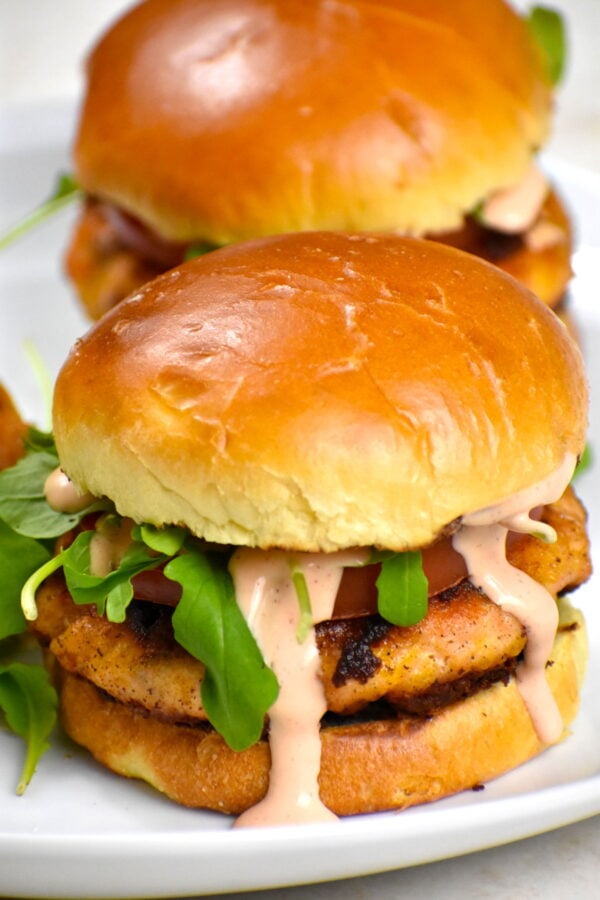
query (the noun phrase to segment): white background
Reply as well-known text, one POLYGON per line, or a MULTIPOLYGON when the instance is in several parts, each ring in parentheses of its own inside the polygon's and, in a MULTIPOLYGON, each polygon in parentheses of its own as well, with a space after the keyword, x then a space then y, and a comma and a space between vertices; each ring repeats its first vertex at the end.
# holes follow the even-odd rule
MULTIPOLYGON (((373 898, 383 900, 419 894, 431 900, 485 898, 540 898, 556 900, 597 896, 600 867, 600 819, 596 818, 518 843, 468 856, 403 871, 323 885, 244 894, 248 898, 299 900, 331 900, 373 898)), ((52 100, 78 96, 81 84, 81 63, 93 38, 125 4, 120 0, 0 0, 0 104, 20 106, 43 99, 52 100)), ((600 172, 600 0, 563 0, 552 5, 564 11, 569 29, 571 61, 558 101, 555 133, 551 143, 551 151, 568 160, 600 172)))

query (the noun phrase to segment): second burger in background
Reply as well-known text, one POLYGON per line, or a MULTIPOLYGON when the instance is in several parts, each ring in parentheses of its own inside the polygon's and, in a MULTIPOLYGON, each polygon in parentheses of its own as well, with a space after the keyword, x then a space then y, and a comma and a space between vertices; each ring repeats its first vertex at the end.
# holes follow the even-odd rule
POLYGON ((527 22, 502 0, 455 0, 360 0, 146 0, 127 13, 101 38, 87 60, 85 92, 74 147, 75 176, 88 195, 67 254, 67 270, 91 317, 97 318, 136 287, 193 254, 248 238, 292 231, 344 229, 393 232, 434 238, 491 260, 517 277, 553 308, 560 306, 570 274, 571 236, 568 215, 536 166, 535 156, 549 136, 554 90, 548 64, 527 22))

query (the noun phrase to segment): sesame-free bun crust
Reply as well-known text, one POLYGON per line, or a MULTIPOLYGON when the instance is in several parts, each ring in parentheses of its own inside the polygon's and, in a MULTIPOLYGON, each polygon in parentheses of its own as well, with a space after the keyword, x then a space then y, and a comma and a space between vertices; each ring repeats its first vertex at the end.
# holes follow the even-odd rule
POLYGON ((120 514, 156 524, 177 523, 212 541, 254 546, 327 551, 360 544, 399 550, 427 545, 460 515, 491 505, 543 479, 561 465, 567 453, 581 454, 585 439, 587 394, 580 353, 559 320, 516 281, 483 261, 436 243, 412 239, 311 232, 265 239, 216 251, 157 278, 110 313, 77 344, 57 379, 54 409, 55 436, 62 466, 80 488, 113 499, 120 514))
POLYGON ((523 19, 502 0, 454 0, 380 0, 376 3, 348 0, 149 0, 127 13, 98 43, 87 61, 87 86, 74 148, 76 177, 88 192, 123 207, 170 240, 222 243, 273 233, 316 229, 397 230, 414 235, 452 229, 490 192, 518 182, 547 135, 551 110, 551 89, 541 56, 523 19))
MULTIPOLYGON (((322 751, 319 783, 322 800, 334 813, 345 815, 408 807, 481 785, 533 757, 543 749, 513 679, 506 685, 499 683, 426 719, 377 720, 321 729, 322 751)), ((243 752, 232 752, 213 729, 192 728, 163 722, 108 698, 88 682, 57 669, 62 724, 73 740, 89 749, 100 762, 120 774, 145 780, 180 804, 238 814, 259 801, 267 789, 270 763, 269 745, 264 739, 243 752)), ((579 706, 579 692, 587 660, 586 631, 581 615, 562 599, 561 622, 546 675, 566 726, 573 720, 579 706)))

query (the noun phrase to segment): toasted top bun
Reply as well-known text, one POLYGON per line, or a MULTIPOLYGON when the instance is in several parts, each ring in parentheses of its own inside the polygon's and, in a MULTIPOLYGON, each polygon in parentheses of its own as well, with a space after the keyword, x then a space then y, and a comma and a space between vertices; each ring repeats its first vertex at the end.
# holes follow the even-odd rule
POLYGON ((452 229, 490 192, 518 182, 547 134, 551 109, 551 89, 543 60, 525 22, 503 0, 379 0, 375 3, 353 0, 148 0, 124 16, 100 41, 88 58, 86 94, 74 150, 76 177, 89 192, 119 205, 171 240, 223 243, 279 232, 319 229, 396 230, 414 235, 452 229))
POLYGON ((329 233, 309 233, 261 239, 215 251, 162 275, 110 312, 77 344, 57 379, 54 410, 55 435, 62 466, 80 489, 112 498, 121 514, 156 524, 178 523, 214 542, 325 551, 355 545, 376 545, 398 550, 429 544, 456 517, 494 503, 544 478, 560 466, 567 452, 579 454, 584 446, 587 396, 580 353, 559 319, 515 280, 484 261, 443 245, 408 238, 329 233))

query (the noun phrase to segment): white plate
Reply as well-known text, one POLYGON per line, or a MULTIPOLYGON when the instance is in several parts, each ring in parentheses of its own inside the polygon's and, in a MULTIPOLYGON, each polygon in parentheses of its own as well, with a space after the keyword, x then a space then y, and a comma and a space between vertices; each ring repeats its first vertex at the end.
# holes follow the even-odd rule
MULTIPOLYGON (((19 741, 7 732, 0 732, 0 893, 15 898, 35 895, 47 897, 152 898, 206 894, 314 882, 393 869, 449 857, 523 838, 600 813, 600 713, 593 699, 600 689, 600 615, 592 597, 598 576, 577 593, 577 602, 586 612, 591 638, 591 661, 581 711, 569 740, 478 792, 472 792, 402 813, 358 817, 335 824, 232 832, 225 817, 180 809, 143 785, 113 776, 65 741, 59 741, 43 759, 24 798, 14 795, 23 750, 19 741)), ((74 339, 86 326, 60 273, 60 258, 71 216, 64 214, 0 256, 0 379, 9 385, 28 416, 40 420, 44 410, 22 349, 23 338, 33 340, 53 372, 74 339)), ((66 139, 72 127, 69 110, 49 106, 0 112, 0 130, 4 136, 0 160, 0 222, 8 222, 46 194, 55 171, 67 163, 66 139)), ((587 348, 600 345, 600 313, 595 304, 595 282, 600 271, 600 179, 555 161, 549 164, 578 222, 579 238, 573 299, 587 348)), ((600 545, 600 498, 592 475, 582 477, 579 488, 589 507, 592 537, 600 545)), ((600 454, 600 423, 595 395, 590 440, 600 454)), ((597 354, 588 354, 591 384, 600 387, 600 362, 597 354)))

